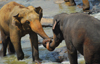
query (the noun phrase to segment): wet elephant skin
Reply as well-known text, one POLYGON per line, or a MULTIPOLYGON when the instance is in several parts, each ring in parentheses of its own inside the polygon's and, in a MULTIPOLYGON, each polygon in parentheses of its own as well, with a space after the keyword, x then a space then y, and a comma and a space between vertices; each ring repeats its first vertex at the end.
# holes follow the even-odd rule
POLYGON ((52 26, 53 34, 54 34, 53 37, 53 41, 51 42, 50 43, 48 39, 47 39, 43 41, 43 45, 50 51, 52 51, 60 44, 62 40, 65 40, 66 46, 68 51, 68 55, 70 62, 70 64, 78 64, 77 59, 77 51, 81 53, 84 57, 86 64, 100 64, 100 21, 97 19, 93 17, 86 14, 79 13, 75 13, 71 14, 61 13, 63 14, 59 14, 54 17, 53 22, 53 28, 52 26))
POLYGON ((41 36, 43 39, 47 39, 45 38, 49 39, 49 38, 44 31, 40 23, 42 16, 42 8, 40 7, 36 7, 36 8, 32 6, 30 6, 26 7, 22 5, 15 2, 11 2, 7 4, 2 7, 0 11, 0 35, 1 33, 0 37, 1 37, 0 41, 2 42, 3 46, 2 50, 3 52, 3 56, 6 56, 6 50, 8 47, 8 52, 11 53, 12 53, 16 52, 17 54, 17 58, 18 60, 22 60, 24 58, 24 54, 21 47, 21 37, 22 37, 27 34, 31 35, 30 36, 30 40, 32 49, 32 53, 33 61, 37 61, 36 62, 40 60, 39 58, 38 45, 38 39, 37 34, 41 36))

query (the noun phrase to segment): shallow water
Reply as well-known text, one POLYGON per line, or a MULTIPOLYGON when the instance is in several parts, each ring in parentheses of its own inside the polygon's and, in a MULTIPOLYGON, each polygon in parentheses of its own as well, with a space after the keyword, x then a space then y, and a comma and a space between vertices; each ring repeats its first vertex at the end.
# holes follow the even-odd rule
POLYGON ((68 13, 72 13, 82 11, 82 9, 75 6, 71 6, 69 7, 66 3, 62 2, 64 3, 57 3, 56 5, 55 0, 9 0, 11 1, 7 0, 9 1, 4 2, 6 1, 2 2, 0 2, 1 8, 2 6, 2 5, 6 4, 8 2, 13 1, 17 1, 15 2, 25 5, 23 6, 27 6, 31 5, 35 7, 41 6, 43 9, 43 16, 45 17, 49 16, 48 17, 54 16, 56 14, 64 12, 68 13))
MULTIPOLYGON (((51 18, 55 15, 63 12, 68 13, 82 12, 82 9, 77 7, 78 6, 68 6, 66 3, 62 2, 64 3, 60 3, 56 4, 55 1, 56 0, 10 0, 10 1, 8 0, 6 1, 1 1, 0 4, 0 8, 5 4, 11 1, 16 1, 16 2, 24 5, 27 6, 31 5, 35 7, 41 6, 43 9, 43 17, 51 18)), ((24 60, 18 61, 16 57, 16 54, 12 55, 8 55, 5 57, 0 57, 0 64, 34 64, 34 62, 32 62, 32 56, 31 47, 29 39, 29 35, 27 35, 21 39, 21 42, 23 43, 21 43, 23 51, 25 55, 25 56, 24 60)), ((49 51, 47 51, 41 44, 39 47, 39 57, 43 60, 42 63, 43 64, 69 64, 69 61, 67 61, 60 63, 55 62, 55 60, 52 55, 48 55, 48 53, 53 53, 49 51)), ((45 31, 47 35, 51 37, 52 35, 53 37, 52 32, 52 31, 51 27, 47 27, 49 28, 44 28, 45 31)), ((79 64, 85 64, 84 61, 84 60, 82 56, 77 60, 79 60, 79 64)), ((64 41, 56 48, 59 48, 65 46, 65 42, 64 41)), ((76 2, 76 4, 82 3, 82 1, 80 0, 75 0, 76 2)), ((90 2, 91 8, 93 5, 93 3, 92 3, 94 0, 89 0, 90 2)), ((98 15, 92 15, 94 16, 98 18, 99 18, 100 14, 98 15)), ((39 38, 38 36, 39 40, 43 39, 39 36, 39 38)), ((96 0, 96 1, 100 1, 98 0, 96 0)), ((0 47, 1 49, 1 44, 0 47)))
MULTIPOLYGON (((21 43, 23 51, 25 56, 23 57, 26 57, 22 60, 18 61, 16 57, 16 54, 12 55, 8 55, 8 53, 6 57, 0 57, 0 64, 34 64, 36 63, 32 62, 32 56, 31 47, 29 39, 29 35, 25 35, 27 36, 23 37, 21 41, 23 43, 21 43)), ((68 60, 61 63, 57 63, 55 58, 53 57, 52 52, 51 52, 46 49, 41 45, 39 47, 39 56, 41 60, 42 58, 42 64, 69 64, 69 61, 68 60)), ((47 35, 48 33, 48 36, 53 36, 52 33, 51 27, 47 27, 49 28, 44 28, 44 29, 47 35)), ((64 41, 56 48, 59 48, 65 46, 65 42, 64 41)), ((80 57, 79 62, 80 63, 84 63, 84 61, 83 57, 80 57)), ((39 37, 39 41, 41 38, 42 37, 39 37)))

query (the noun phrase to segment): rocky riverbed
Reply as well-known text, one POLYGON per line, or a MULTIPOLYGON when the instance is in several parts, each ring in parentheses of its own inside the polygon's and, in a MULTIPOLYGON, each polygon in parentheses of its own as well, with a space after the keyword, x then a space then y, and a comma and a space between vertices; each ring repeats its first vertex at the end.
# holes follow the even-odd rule
MULTIPOLYGON (((25 6, 27 6, 31 5, 35 7, 40 6, 43 8, 43 18, 41 19, 41 23, 43 27, 43 28, 48 36, 51 37, 53 36, 52 30, 52 26, 53 16, 57 14, 64 13, 62 12, 66 13, 71 14, 69 13, 83 12, 81 8, 79 8, 76 6, 67 6, 67 4, 61 0, 0 0, 0 8, 5 4, 11 1, 16 1, 16 2, 21 4, 25 6)), ((65 46, 65 41, 64 41, 52 52, 51 52, 47 50, 41 45, 39 45, 39 55, 41 56, 39 56, 42 60, 42 64, 69 64, 69 61, 67 52, 67 48, 65 46)), ((20 61, 17 60, 16 55, 8 55, 5 57, 0 57, 0 64, 34 64, 34 62, 32 62, 32 58, 31 47, 29 39, 29 35, 27 35, 21 39, 21 43, 25 56, 24 60, 20 61)), ((94 5, 95 7, 94 6, 95 10, 96 11, 98 7, 99 10, 99 3, 100 1, 98 0, 89 0, 91 8, 91 11, 94 5)), ((81 56, 78 52, 78 56, 79 64, 85 64, 83 56, 81 56)), ((97 13, 93 14, 90 14, 93 16, 99 19, 100 19, 100 13, 95 12, 97 13)), ((82 0, 75 0, 77 5, 83 2, 82 1, 82 0)), ((38 35, 38 39, 40 43, 41 43, 43 39, 39 36, 38 35)), ((2 47, 0 44, 0 48, 2 47)))

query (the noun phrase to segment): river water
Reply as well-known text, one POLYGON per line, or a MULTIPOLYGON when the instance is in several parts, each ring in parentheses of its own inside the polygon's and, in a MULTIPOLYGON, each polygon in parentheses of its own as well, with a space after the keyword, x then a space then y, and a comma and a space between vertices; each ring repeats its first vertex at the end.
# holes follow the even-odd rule
MULTIPOLYGON (((69 6, 65 3, 62 1, 54 2, 57 0, 6 0, 2 1, 0 0, 0 8, 5 4, 11 1, 14 1, 21 4, 25 6, 27 6, 31 5, 35 7, 41 6, 43 9, 43 17, 47 18, 51 18, 55 15, 63 12, 68 13, 82 12, 82 8, 78 8, 77 6, 69 6), (63 3, 60 3, 61 2, 63 3)), ((29 35, 27 35, 25 36, 21 39, 21 43, 22 47, 25 57, 23 60, 19 61, 17 60, 16 55, 17 54, 12 55, 8 55, 8 53, 6 57, 0 57, 0 64, 34 64, 36 63, 32 62, 32 56, 31 47, 29 39, 29 35)), ((42 58, 42 64, 69 64, 69 61, 68 60, 61 63, 59 63, 55 62, 55 60, 52 55, 48 55, 48 53, 53 53, 47 50, 41 45, 39 47, 39 56, 41 60, 42 58)), ((51 27, 46 27, 48 28, 44 28, 45 31, 47 35, 51 37, 52 36, 53 36, 51 27)), ((92 6, 96 5, 94 4, 99 5, 98 1, 100 0, 94 0, 96 1, 92 0, 88 0, 90 1, 91 10, 92 9, 92 6)), ((77 60, 79 60, 79 64, 85 64, 84 59, 82 56, 77 60)), ((64 41, 56 48, 59 48, 65 46, 65 42, 64 41)), ((99 19, 100 19, 100 13, 92 15, 93 16, 99 19)), ((79 4, 83 2, 80 0, 75 0, 76 2, 76 4, 79 4)), ((38 38, 40 40, 42 39, 39 35, 38 38)), ((0 47, 1 49, 1 44, 0 47)))

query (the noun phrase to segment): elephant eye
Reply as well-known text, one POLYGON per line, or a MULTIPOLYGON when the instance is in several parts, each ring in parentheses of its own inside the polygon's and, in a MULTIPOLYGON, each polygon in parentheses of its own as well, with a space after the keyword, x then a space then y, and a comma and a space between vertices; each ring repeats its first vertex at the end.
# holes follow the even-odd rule
POLYGON ((31 23, 27 20, 26 19, 26 23, 30 24, 31 23))

